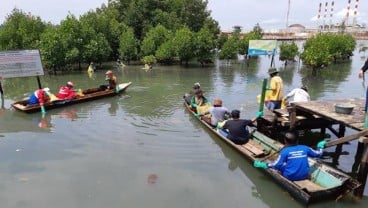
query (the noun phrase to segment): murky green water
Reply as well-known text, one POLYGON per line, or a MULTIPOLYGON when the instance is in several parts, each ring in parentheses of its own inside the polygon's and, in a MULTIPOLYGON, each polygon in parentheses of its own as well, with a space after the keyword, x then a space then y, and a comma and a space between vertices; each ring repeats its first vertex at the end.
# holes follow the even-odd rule
MULTIPOLYGON (((261 80, 266 77, 270 59, 264 57, 250 62, 249 67, 245 64, 235 64, 226 67, 217 62, 216 67, 207 68, 168 66, 163 67, 159 66, 147 72, 139 67, 127 67, 121 71, 115 71, 120 82, 134 82, 123 95, 48 111, 44 119, 38 114, 24 114, 9 107, 12 102, 28 96, 37 86, 36 78, 9 79, 2 82, 5 93, 4 110, 0 110, 0 195, 1 207, 33 208, 48 207, 58 208, 105 207, 186 207, 302 207, 268 177, 252 167, 249 161, 230 148, 201 126, 184 108, 182 101, 183 94, 188 91, 195 82, 200 82, 207 97, 211 100, 218 97, 224 99, 224 105, 231 109, 240 108, 242 117, 253 117, 257 111, 256 95, 260 93, 261 80)), ((312 99, 332 99, 364 96, 362 81, 357 78, 357 73, 364 61, 357 52, 351 61, 337 66, 331 66, 314 77, 310 71, 293 64, 280 72, 286 86, 285 92, 304 84, 309 87, 312 99)), ((49 75, 42 77, 42 83, 56 93, 57 89, 68 80, 72 80, 77 88, 87 88, 97 86, 103 82, 104 74, 101 70, 90 79, 86 72, 63 75, 49 75)), ((367 198, 357 204, 348 197, 338 203, 330 202, 314 205, 312 207, 366 207, 368 202, 367 198)), ((356 142, 343 147, 350 155, 342 155, 339 167, 348 171, 352 163, 356 142)), ((277 62, 276 66, 280 67, 281 63, 277 62)))

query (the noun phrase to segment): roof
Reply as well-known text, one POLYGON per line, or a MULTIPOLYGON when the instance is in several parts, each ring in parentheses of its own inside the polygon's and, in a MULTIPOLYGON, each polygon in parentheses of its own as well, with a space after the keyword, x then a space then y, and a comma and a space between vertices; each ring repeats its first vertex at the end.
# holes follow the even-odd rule
POLYGON ((304 26, 300 24, 292 24, 288 26, 290 27, 288 28, 301 28, 305 29, 305 26, 304 26))

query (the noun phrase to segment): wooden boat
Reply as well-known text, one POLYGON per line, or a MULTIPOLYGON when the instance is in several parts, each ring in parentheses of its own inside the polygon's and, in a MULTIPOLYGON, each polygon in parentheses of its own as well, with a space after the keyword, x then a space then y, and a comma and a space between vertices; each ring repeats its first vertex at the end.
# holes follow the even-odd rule
MULTIPOLYGON (((299 181, 291 181, 282 176, 277 170, 269 168, 265 169, 260 169, 269 175, 280 185, 286 189, 295 198, 301 202, 306 204, 331 199, 338 199, 360 186, 359 182, 346 174, 314 159, 309 158, 310 172, 310 179, 299 181)), ((222 135, 219 130, 209 124, 200 118, 198 118, 199 121, 219 138, 225 142, 251 161, 259 160, 267 162, 272 162, 278 157, 278 153, 284 145, 277 141, 273 140, 259 132, 255 128, 251 128, 251 137, 248 143, 241 145, 237 145, 222 135)), ((184 104, 190 113, 194 115, 194 113, 188 104, 184 100, 184 104)))
MULTIPOLYGON (((105 97, 114 96, 119 94, 125 91, 131 84, 131 82, 127 82, 129 83, 125 83, 119 84, 119 91, 120 92, 116 93, 114 88, 114 90, 106 90, 102 91, 97 88, 86 89, 82 91, 83 95, 84 96, 77 96, 77 97, 73 99, 63 100, 57 100, 50 102, 45 103, 44 105, 46 109, 49 109, 61 107, 78 103, 94 100, 99 99, 105 97)), ((30 113, 40 111, 40 105, 38 104, 32 105, 28 105, 29 98, 24 100, 18 101, 10 105, 16 109, 23 112, 30 113)))

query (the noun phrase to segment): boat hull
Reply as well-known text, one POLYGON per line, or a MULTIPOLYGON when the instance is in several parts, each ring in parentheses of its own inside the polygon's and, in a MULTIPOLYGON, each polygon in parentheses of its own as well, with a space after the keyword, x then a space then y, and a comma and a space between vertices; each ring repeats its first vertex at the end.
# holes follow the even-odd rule
MULTIPOLYGON (((120 94, 126 90, 131 84, 131 82, 127 82, 129 83, 125 83, 119 84, 119 92, 117 93, 113 90, 106 90, 102 91, 97 88, 93 88, 84 90, 82 91, 84 95, 73 99, 67 100, 57 100, 52 102, 48 102, 43 105, 47 109, 52 109, 75 104, 94 100, 106 97, 109 97, 114 96, 120 94)), ((10 105, 15 108, 15 109, 23 112, 30 113, 39 112, 40 110, 40 105, 38 104, 32 105, 28 105, 28 99, 24 100, 18 101, 10 105)))

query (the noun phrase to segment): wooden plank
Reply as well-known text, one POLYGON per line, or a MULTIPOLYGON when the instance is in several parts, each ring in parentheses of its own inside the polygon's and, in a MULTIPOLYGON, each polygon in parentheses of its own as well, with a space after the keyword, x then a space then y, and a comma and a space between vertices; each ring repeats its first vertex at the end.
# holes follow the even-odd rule
POLYGON ((301 187, 303 190, 304 188, 311 192, 322 190, 326 189, 321 186, 318 186, 320 185, 314 183, 309 180, 302 180, 300 181, 294 181, 294 183, 301 187))
POLYGON ((241 145, 241 147, 246 149, 247 150, 251 152, 256 156, 259 156, 264 154, 264 148, 260 145, 255 144, 255 142, 251 140, 249 140, 249 142, 243 145, 241 145))
POLYGON ((361 131, 355 134, 343 137, 340 138, 333 141, 327 142, 325 146, 326 147, 328 147, 340 144, 357 139, 362 136, 364 136, 368 135, 368 129, 361 131))

